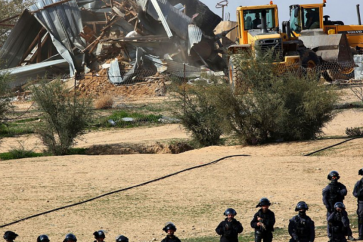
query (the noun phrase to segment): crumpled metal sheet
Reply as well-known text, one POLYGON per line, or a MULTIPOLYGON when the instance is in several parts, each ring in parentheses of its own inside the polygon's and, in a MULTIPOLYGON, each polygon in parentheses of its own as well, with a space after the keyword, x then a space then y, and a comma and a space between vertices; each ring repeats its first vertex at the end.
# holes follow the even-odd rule
MULTIPOLYGON (((189 39, 188 38, 188 26, 192 21, 192 19, 180 11, 172 5, 166 0, 156 0, 159 6, 161 11, 163 14, 170 29, 176 33, 176 35, 185 40, 189 39)), ((156 20, 159 20, 159 16, 153 5, 150 1, 146 0, 137 0, 138 5, 142 8, 142 10, 148 14, 156 20)))
POLYGON ((188 29, 188 39, 189 37, 188 46, 188 55, 190 55, 190 52, 194 45, 200 43, 202 40, 203 34, 201 29, 195 25, 193 24, 189 24, 188 29))
POLYGON ((356 67, 354 71, 355 79, 358 80, 363 80, 363 55, 354 55, 354 60, 356 65, 358 65, 358 67, 356 67))
POLYGON ((70 73, 72 77, 76 70, 82 69, 82 64, 77 61, 84 58, 75 58, 74 48, 82 50, 85 48, 86 44, 84 40, 80 35, 83 28, 80 11, 77 4, 74 0, 50 7, 43 8, 47 6, 61 1, 62 0, 38 0, 37 3, 28 8, 33 12, 35 12, 34 15, 37 19, 48 32, 50 34, 52 41, 58 52, 70 65, 70 73))
POLYGON ((11 32, 3 46, 0 52, 0 59, 4 62, 0 62, 0 69, 7 68, 12 68, 18 66, 24 54, 30 45, 36 37, 42 27, 36 19, 32 16, 28 10, 24 10, 17 23, 11 32))

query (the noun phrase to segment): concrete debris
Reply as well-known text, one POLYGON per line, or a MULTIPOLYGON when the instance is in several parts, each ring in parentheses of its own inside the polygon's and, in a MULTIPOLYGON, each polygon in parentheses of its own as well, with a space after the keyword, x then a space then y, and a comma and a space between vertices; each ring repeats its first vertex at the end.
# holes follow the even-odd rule
MULTIPOLYGON (((208 74, 220 76, 226 74, 227 64, 222 55, 227 48, 224 44, 226 36, 231 31, 218 27, 219 34, 213 31, 222 20, 199 0, 108 0, 104 1, 94 0, 37 0, 35 4, 24 11, 10 34, 0 53, 0 59, 4 60, 1 69, 5 70, 11 68, 11 72, 21 76, 29 75, 29 70, 40 76, 50 70, 49 66, 68 64, 69 70, 56 68, 56 74, 74 76, 78 82, 77 88, 85 95, 99 95, 84 89, 93 82, 99 85, 106 79, 113 85, 133 85, 151 80, 157 85, 152 87, 155 95, 160 96, 165 95, 165 80, 167 76, 175 76, 185 78, 197 78, 207 69, 208 74)), ((230 28, 236 25, 223 24, 230 28)), ((92 83, 93 91, 96 89, 92 83)), ((227 43, 232 44, 233 40, 227 43)))

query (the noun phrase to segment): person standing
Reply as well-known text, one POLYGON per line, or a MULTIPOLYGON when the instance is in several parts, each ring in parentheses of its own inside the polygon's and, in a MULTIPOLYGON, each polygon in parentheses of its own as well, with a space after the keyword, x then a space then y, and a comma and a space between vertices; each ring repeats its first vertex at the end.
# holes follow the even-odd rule
POLYGON ((333 212, 329 215, 328 220, 329 228, 331 236, 330 238, 330 242, 345 242, 347 241, 345 237, 348 230, 350 229, 349 224, 349 219, 346 211, 345 210, 345 206, 342 202, 339 202, 335 203, 333 212))
POLYGON ((243 232, 243 227, 241 223, 234 218, 237 214, 237 212, 232 208, 228 208, 224 213, 224 214, 227 218, 218 225, 216 229, 216 233, 221 236, 220 238, 220 242, 238 242, 238 234, 243 232))
POLYGON ((167 236, 160 242, 181 242, 178 237, 177 238, 174 234, 176 231, 177 230, 175 225, 171 222, 168 222, 163 229, 167 234, 167 236))
POLYGON ((315 238, 315 228, 314 221, 312 221, 310 217, 306 215, 306 211, 308 210, 308 206, 304 201, 300 201, 296 206, 295 211, 297 211, 299 215, 294 216, 289 222, 288 231, 291 237, 290 242, 313 242, 315 238))
MULTIPOLYGON (((358 227, 359 235, 358 240, 363 240, 363 178, 361 178, 355 185, 354 187, 353 194, 357 199, 357 207, 358 223, 358 227)), ((363 168, 358 171, 358 175, 359 175, 363 176, 363 168)))
POLYGON ((271 242, 273 238, 273 236, 272 232, 274 231, 275 217, 274 213, 269 209, 270 204, 271 205, 270 201, 266 198, 262 198, 256 207, 261 207, 257 213, 255 214, 253 219, 251 222, 251 227, 255 229, 255 242, 261 242, 262 240, 265 242, 271 242))

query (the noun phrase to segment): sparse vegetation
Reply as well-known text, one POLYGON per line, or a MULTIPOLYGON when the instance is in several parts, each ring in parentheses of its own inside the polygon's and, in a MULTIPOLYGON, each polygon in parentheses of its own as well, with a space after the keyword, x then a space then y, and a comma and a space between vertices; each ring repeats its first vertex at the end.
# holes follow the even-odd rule
POLYGON ((78 97, 68 91, 61 82, 57 80, 50 83, 41 82, 38 86, 33 86, 32 90, 33 94, 33 98, 43 113, 43 122, 38 125, 36 131, 49 152, 55 155, 63 155, 68 154, 75 138, 83 133, 91 119, 93 113, 91 100, 78 97))
POLYGON ((162 116, 163 115, 147 114, 148 115, 141 113, 134 112, 120 111, 115 111, 117 112, 113 112, 110 116, 104 117, 101 119, 99 121, 98 127, 108 127, 129 128, 134 127, 159 123, 159 121, 158 121, 162 116))
POLYGON ((357 127, 352 128, 354 127, 350 128, 346 128, 346 134, 350 137, 359 137, 363 136, 363 128, 357 127))
POLYGON ((113 103, 113 98, 109 95, 105 95, 101 97, 95 101, 95 108, 98 109, 108 109, 112 108, 114 101, 113 103))

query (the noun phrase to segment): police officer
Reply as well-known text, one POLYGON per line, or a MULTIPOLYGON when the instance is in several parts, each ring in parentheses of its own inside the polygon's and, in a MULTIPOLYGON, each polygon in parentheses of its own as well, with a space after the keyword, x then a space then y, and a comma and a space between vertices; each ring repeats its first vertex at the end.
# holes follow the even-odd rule
MULTIPOLYGON (((324 188, 322 193, 323 197, 323 202, 327 209, 327 219, 334 210, 334 204, 338 202, 343 202, 344 198, 347 194, 347 191, 346 186, 339 182, 338 181, 340 177, 338 172, 336 171, 332 171, 328 174, 327 178, 331 181, 329 185, 324 188)), ((352 237, 352 232, 350 228, 346 231, 349 240, 353 241, 355 240, 353 236, 352 237)), ((328 233, 328 237, 330 238, 331 236, 329 228, 329 222, 327 227, 328 233)))
POLYGON ((120 235, 116 237, 116 242, 129 242, 129 239, 123 235, 120 235))
POLYGON ((39 237, 38 235, 37 242, 50 242, 49 237, 46 235, 40 235, 39 237))
MULTIPOLYGON (((358 181, 355 185, 353 192, 353 194, 357 199, 358 206, 357 210, 358 220, 358 224, 359 236, 358 240, 363 240, 363 178, 362 179, 358 181)), ((363 168, 358 171, 358 175, 362 175, 363 176, 363 168)))
POLYGON ((251 222, 251 227, 255 229, 255 242, 261 242, 262 239, 265 242, 271 242, 273 237, 272 231, 273 232, 274 231, 275 217, 274 213, 270 210, 269 211, 269 206, 271 205, 270 201, 266 198, 262 198, 256 207, 261 207, 261 209, 255 214, 253 219, 251 222))
POLYGON ((289 222, 288 230, 291 237, 290 242, 313 242, 315 238, 315 230, 314 221, 312 221, 310 217, 306 215, 306 211, 308 210, 308 206, 304 201, 300 201, 296 206, 295 211, 299 211, 298 215, 294 216, 289 222))
POLYGON ((69 234, 68 233, 63 241, 64 242, 76 242, 77 240, 76 236, 74 234, 70 233, 69 234))
POLYGON ((235 210, 232 208, 228 208, 224 213, 224 214, 227 218, 218 225, 216 229, 216 233, 221 236, 220 238, 220 242, 238 242, 238 234, 243 232, 243 227, 241 223, 234 218, 237 214, 235 210))
POLYGON ((14 233, 16 232, 10 231, 6 231, 4 234, 3 238, 8 242, 13 242, 18 235, 19 234, 14 233))
POLYGON ((175 225, 171 222, 168 222, 163 229, 167 234, 167 236, 160 242, 181 242, 178 237, 177 238, 174 234, 176 231, 177 230, 175 225))
POLYGON ((345 205, 341 202, 336 202, 334 206, 334 211, 329 215, 328 220, 329 228, 331 236, 330 241, 333 242, 345 242, 347 241, 345 237, 347 232, 350 227, 349 226, 349 219, 346 211, 345 210, 345 205))
POLYGON ((95 242, 100 242, 104 241, 105 237, 105 235, 103 231, 101 230, 97 231, 96 231, 93 233, 95 240, 96 238, 95 242))

